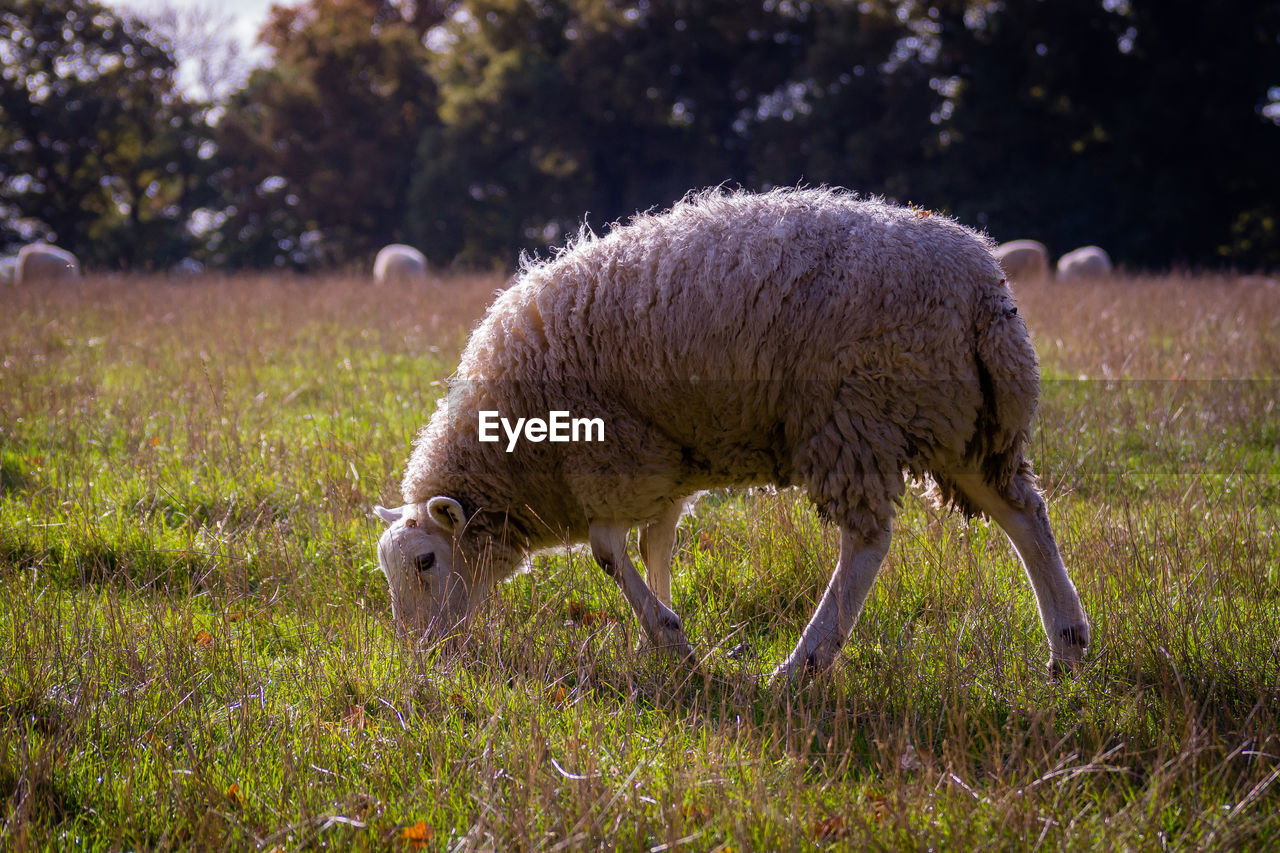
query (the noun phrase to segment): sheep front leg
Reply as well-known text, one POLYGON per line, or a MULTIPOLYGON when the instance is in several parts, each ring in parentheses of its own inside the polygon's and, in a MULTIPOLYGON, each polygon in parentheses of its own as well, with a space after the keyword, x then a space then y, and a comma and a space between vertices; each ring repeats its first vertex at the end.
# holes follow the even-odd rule
POLYGON ((641 529, 639 544, 646 571, 646 577, 650 588, 664 605, 670 608, 672 604, 671 593, 671 566, 677 528, 685 507, 684 503, 677 501, 660 518, 641 529))
POLYGON ((660 600, 640 576, 627 554, 626 543, 628 527, 616 524, 594 524, 589 531, 589 539, 594 558, 601 567, 618 585, 639 619, 642 627, 654 647, 666 654, 679 659, 692 660, 696 659, 678 616, 660 600))
POLYGON ((870 538, 865 538, 841 526, 840 554, 839 559, 822 599, 791 654, 772 674, 772 680, 795 679, 807 671, 823 671, 834 662, 835 656, 847 638, 873 585, 891 541, 891 527, 886 528, 870 538))

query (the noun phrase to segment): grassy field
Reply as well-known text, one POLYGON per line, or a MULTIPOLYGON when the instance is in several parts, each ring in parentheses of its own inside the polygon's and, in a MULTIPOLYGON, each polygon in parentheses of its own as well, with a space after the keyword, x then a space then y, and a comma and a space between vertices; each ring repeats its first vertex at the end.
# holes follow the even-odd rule
POLYGON ((1003 535, 983 522, 967 525, 909 494, 886 566, 835 672, 803 688, 776 689, 759 679, 791 649, 835 561, 836 541, 797 492, 713 493, 683 525, 675 564, 674 603, 707 662, 695 673, 634 652, 640 630, 621 596, 584 554, 547 557, 497 591, 460 655, 412 654, 394 638, 385 581, 376 569, 374 502, 393 503, 410 438, 431 411, 469 330, 501 279, 444 279, 424 288, 337 279, 114 280, 0 293, 0 848, 11 849, 695 849, 1277 849, 1280 839, 1280 286, 1225 278, 1155 278, 1019 289, 1047 377, 1034 449, 1063 552, 1094 625, 1095 643, 1084 671, 1055 684, 1043 677, 1047 651, 1029 587, 1003 535))

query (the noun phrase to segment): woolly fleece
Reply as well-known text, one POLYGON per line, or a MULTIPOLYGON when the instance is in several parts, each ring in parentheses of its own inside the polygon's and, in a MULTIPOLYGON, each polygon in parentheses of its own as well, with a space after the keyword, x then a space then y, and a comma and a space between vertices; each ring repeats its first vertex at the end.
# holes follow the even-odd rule
POLYGON ((1057 263, 1057 276, 1060 281, 1079 280, 1107 277, 1112 274, 1112 262, 1107 252, 1100 247, 1091 245, 1075 249, 1063 255, 1057 263))
POLYGON ((72 253, 59 247, 44 243, 33 243, 22 247, 17 257, 15 283, 20 285, 43 281, 55 281, 76 279, 80 277, 81 272, 78 260, 72 253))
POLYGON ((389 244, 381 249, 376 256, 373 271, 375 281, 380 282, 402 279, 422 279, 427 273, 427 263, 423 254, 416 248, 403 244, 389 244))
POLYGON ((714 487, 768 484, 803 487, 825 517, 869 538, 889 527, 907 473, 933 477, 941 499, 973 511, 948 480, 948 470, 980 470, 988 482, 1019 504, 1019 489, 1034 488, 1023 455, 1038 396, 1039 368, 1027 332, 987 239, 943 216, 822 188, 755 193, 708 191, 688 196, 667 212, 641 215, 601 237, 587 234, 546 262, 527 263, 512 287, 499 295, 470 339, 445 400, 416 440, 401 487, 407 504, 443 495, 457 499, 470 519, 459 539, 466 551, 489 554, 486 585, 510 575, 530 550, 585 540, 590 524, 603 520, 643 526, 695 492, 714 487), (565 409, 575 417, 604 418, 604 443, 520 443, 508 454, 504 443, 478 442, 478 412, 491 409, 512 420, 565 409))

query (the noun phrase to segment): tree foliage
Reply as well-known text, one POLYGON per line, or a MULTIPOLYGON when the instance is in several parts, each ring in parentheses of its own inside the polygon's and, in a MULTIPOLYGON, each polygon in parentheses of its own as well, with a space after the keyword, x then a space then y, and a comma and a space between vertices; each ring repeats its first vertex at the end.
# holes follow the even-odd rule
POLYGON ((942 73, 954 76, 959 88, 954 116, 945 124, 953 143, 937 164, 941 178, 957 178, 949 198, 962 217, 983 219, 999 238, 1036 234, 1060 252, 1084 243, 1104 243, 1132 264, 1209 263, 1280 264, 1280 168, 1280 126, 1263 112, 1280 78, 1280 3, 1233 0, 1210 4, 1160 0, 1111 0, 1107 2, 1005 3, 979 27, 964 28, 960 9, 943 19, 942 73))
POLYGON ((274 8, 261 36, 271 58, 211 111, 173 90, 173 60, 144 25, 74 0, 18 0, 0 17, 5 86, 0 96, 0 241, 47 234, 106 264, 155 262, 197 239, 206 258, 219 266, 299 267, 364 263, 387 241, 412 241, 435 262, 511 266, 519 250, 540 251, 587 223, 593 229, 709 185, 832 184, 946 210, 1002 239, 1034 236, 1057 252, 1096 242, 1128 265, 1280 266, 1280 1, 1227 0, 1213 5, 1174 0, 344 0, 305 0, 274 8))
POLYGON ((781 4, 745 4, 731 0, 662 0, 625 4, 602 0, 466 0, 433 36, 432 74, 439 83, 441 125, 425 134, 413 193, 414 235, 432 257, 478 261, 507 254, 512 247, 535 248, 577 228, 584 218, 598 226, 640 209, 667 204, 693 187, 751 180, 747 127, 755 123, 761 100, 784 90, 812 32, 807 14, 781 4))
POLYGON ((0 15, 0 197, 0 244, 10 245, 33 238, 46 238, 73 247, 87 264, 106 268, 168 266, 193 248, 188 219, 212 195, 207 184, 208 130, 198 106, 187 101, 174 87, 174 63, 138 22, 85 0, 18 0, 0 15))
POLYGON ((302 266, 315 263, 340 264, 365 256, 383 244, 403 237, 407 191, 414 168, 414 153, 424 130, 435 123, 435 87, 427 72, 421 29, 433 20, 406 20, 399 7, 384 0, 312 0, 296 7, 274 6, 260 39, 273 53, 273 63, 252 73, 245 87, 231 98, 216 131, 223 164, 219 180, 230 202, 212 248, 216 259, 233 266, 302 266))

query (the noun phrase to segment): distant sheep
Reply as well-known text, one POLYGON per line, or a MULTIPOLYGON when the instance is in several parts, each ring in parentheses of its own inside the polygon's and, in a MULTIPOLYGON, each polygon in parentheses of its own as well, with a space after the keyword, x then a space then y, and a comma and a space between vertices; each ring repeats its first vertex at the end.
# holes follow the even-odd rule
POLYGON ((1012 281, 1026 283, 1045 280, 1049 277, 1048 253, 1045 245, 1035 240, 1023 239, 1000 244, 995 250, 994 254, 1008 278, 1012 281))
POLYGON ((78 261, 72 253, 58 247, 45 243, 37 242, 23 247, 19 252, 17 260, 16 283, 20 286, 24 284, 46 281, 69 280, 79 278, 81 273, 78 261))
POLYGON ((676 523, 689 498, 703 489, 767 484, 804 487, 822 515, 839 526, 840 556, 821 602, 790 655, 773 674, 783 678, 830 666, 857 617, 887 551, 905 472, 931 480, 934 497, 969 514, 987 514, 1004 528, 1023 560, 1035 592, 1055 671, 1083 659, 1090 627, 1063 564, 1026 453, 1040 384, 1036 355, 988 241, 945 217, 828 190, 785 190, 760 195, 711 191, 690 196, 664 214, 639 216, 603 237, 585 236, 547 262, 528 264, 472 334, 446 398, 417 438, 402 484, 404 506, 375 511, 388 525, 377 546, 397 626, 408 637, 441 637, 463 626, 489 591, 537 550, 587 540, 598 563, 619 585, 652 643, 684 658, 694 652, 670 603, 668 567, 676 523), (556 413, 601 420, 603 441, 555 442, 556 413), (651 583, 646 586, 626 552, 628 530, 638 526, 651 583), (483 427, 498 415, 515 440, 483 441, 483 427))
POLYGON ((1061 281, 1079 280, 1108 277, 1113 271, 1111 260, 1106 251, 1097 246, 1090 245, 1076 249, 1063 255, 1057 262, 1057 278, 1061 281))
POLYGON ((419 279, 425 277, 427 270, 427 263, 424 255, 414 247, 402 244, 389 244, 380 250, 376 257, 373 270, 375 281, 380 282, 399 279, 419 279))
POLYGON ((187 278, 202 275, 205 271, 205 266, 201 261, 188 257, 179 261, 170 268, 170 275, 181 278, 187 278))

